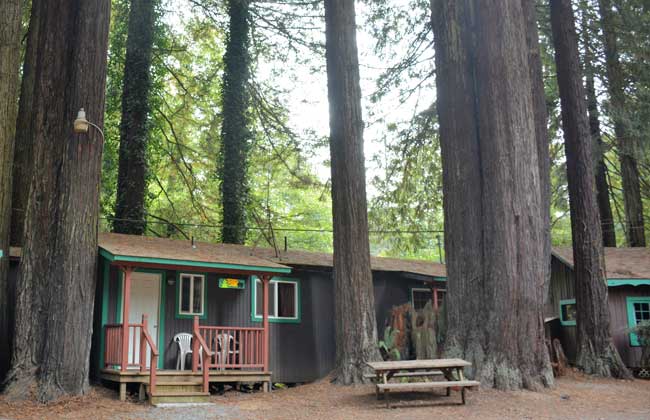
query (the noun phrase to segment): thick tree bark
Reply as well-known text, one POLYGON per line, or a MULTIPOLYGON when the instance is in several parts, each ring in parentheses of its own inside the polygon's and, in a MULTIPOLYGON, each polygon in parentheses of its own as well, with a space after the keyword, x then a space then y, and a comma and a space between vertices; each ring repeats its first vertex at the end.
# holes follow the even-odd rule
POLYGON ((583 15, 582 22, 582 28, 584 56, 585 83, 590 132, 594 149, 595 177, 597 196, 597 200, 602 230, 603 246, 608 247, 616 247, 616 235, 614 222, 609 195, 609 187, 607 179, 607 168, 604 159, 604 144, 602 139, 600 126, 597 96, 596 95, 594 76, 595 72, 594 65, 594 55, 591 49, 591 32, 588 18, 583 15))
POLYGON ((537 148, 541 196, 540 207, 543 226, 543 237, 542 242, 544 246, 543 255, 544 261, 549 262, 544 266, 546 270, 541 279, 539 289, 544 303, 548 294, 551 270, 551 231, 550 220, 551 202, 550 155, 549 148, 550 144, 547 124, 548 114, 546 104, 546 98, 543 77, 543 69, 540 51, 535 0, 522 0, 522 8, 526 24, 526 36, 528 51, 530 76, 532 87, 532 95, 535 123, 535 136, 537 148))
POLYGON ((543 195, 540 183, 539 145, 536 130, 536 107, 533 102, 527 18, 522 3, 502 0, 432 0, 432 20, 435 37, 438 105, 443 171, 445 234, 448 279, 446 355, 462 357, 474 363, 471 375, 479 379, 483 385, 503 389, 525 388, 534 389, 553 384, 552 372, 545 344, 542 315, 544 293, 539 290, 547 271, 544 218, 540 213, 543 195))
POLYGON ((632 247, 646 247, 643 213, 643 206, 641 198, 638 166, 635 155, 636 141, 632 134, 625 115, 626 110, 625 83, 624 75, 618 54, 616 21, 611 0, 599 0, 602 28, 604 36, 604 42, 607 84, 610 100, 609 112, 614 124, 614 129, 617 142, 626 220, 626 233, 628 245, 632 247))
POLYGON ((588 373, 604 376, 629 377, 629 373, 625 367, 611 339, 607 288, 600 221, 596 196, 592 144, 583 83, 579 60, 578 46, 571 0, 550 0, 551 20, 558 82, 562 112, 562 126, 564 134, 571 218, 577 313, 577 365, 588 373))
POLYGON ((326 40, 326 52, 330 125, 330 137, 334 246, 335 309, 337 356, 337 381, 342 384, 361 383, 366 361, 381 360, 378 349, 372 278, 369 248, 363 131, 359 69, 356 35, 354 0, 325 0, 326 40))
POLYGON ((6 337, 0 340, 0 384, 4 378, 9 366, 10 356, 10 335, 8 304, 10 300, 8 276, 12 186, 12 175, 17 108, 17 103, 19 71, 22 0, 9 0, 4 4, 0 19, 0 74, 0 337, 6 337))
POLYGON ((222 140, 219 163, 219 172, 221 183, 223 214, 222 240, 226 243, 244 244, 246 237, 246 207, 248 203, 248 186, 247 182, 248 160, 251 138, 249 124, 249 88, 248 84, 250 60, 249 51, 249 0, 227 0, 228 12, 230 21, 229 32, 224 59, 222 140))
POLYGON ((145 209, 145 199, 147 183, 147 149, 148 127, 147 120, 149 111, 150 71, 152 53, 155 15, 155 0, 132 0, 129 15, 128 35, 124 71, 122 101, 122 111, 120 127, 120 143, 116 206, 113 230, 118 233, 142 235, 146 230, 145 209))
MULTIPOLYGON (((31 14, 22 74, 18 115, 16 125, 15 145, 13 167, 13 175, 11 229, 11 246, 22 246, 24 239, 24 223, 27 206, 30 182, 32 177, 34 140, 31 110, 33 106, 33 100, 35 73, 35 68, 37 60, 37 44, 39 27, 38 16, 31 14)), ((32 0, 32 9, 37 8, 40 0, 32 0)))
POLYGON ((93 128, 86 134, 74 134, 72 124, 80 107, 84 107, 89 119, 101 126, 103 118, 110 0, 34 0, 32 8, 32 22, 38 22, 38 36, 33 47, 38 60, 34 64, 32 108, 26 111, 31 118, 33 141, 33 174, 31 178, 25 225, 25 240, 21 265, 21 282, 17 285, 15 333, 12 362, 7 393, 14 398, 34 398, 45 402, 65 394, 78 394, 87 389, 96 270, 99 190, 102 146, 101 135, 93 128))

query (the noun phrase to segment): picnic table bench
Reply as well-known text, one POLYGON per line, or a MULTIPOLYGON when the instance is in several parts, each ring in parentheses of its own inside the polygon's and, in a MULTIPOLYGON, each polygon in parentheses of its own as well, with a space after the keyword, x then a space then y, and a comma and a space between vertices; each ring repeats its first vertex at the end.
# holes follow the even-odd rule
POLYGON ((467 388, 476 388, 481 384, 477 381, 467 380, 463 374, 463 368, 471 365, 471 363, 461 359, 428 359, 423 360, 388 361, 382 362, 367 362, 368 366, 373 370, 376 383, 376 392, 378 400, 382 395, 385 399, 387 407, 391 407, 388 396, 391 391, 406 392, 440 389, 446 389, 448 397, 452 389, 460 389, 462 404, 466 404, 466 397, 465 393, 467 388), (393 378, 423 378, 416 382, 389 382, 393 378), (443 376, 445 380, 428 380, 434 376, 443 376))

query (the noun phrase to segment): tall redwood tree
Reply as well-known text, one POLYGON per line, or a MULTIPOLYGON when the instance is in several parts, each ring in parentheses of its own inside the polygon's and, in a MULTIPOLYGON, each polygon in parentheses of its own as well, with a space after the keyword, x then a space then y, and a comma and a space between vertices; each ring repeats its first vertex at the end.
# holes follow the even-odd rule
POLYGON ((12 185, 12 174, 14 150, 14 141, 16 122, 20 51, 21 17, 22 0, 9 0, 4 4, 0 19, 0 75, 0 337, 6 337, 0 341, 0 384, 8 368, 10 349, 9 313, 10 291, 8 278, 12 185))
POLYGON ((246 207, 248 203, 248 158, 251 140, 249 108, 250 103, 249 82, 250 61, 249 46, 249 34, 250 0, 226 0, 229 19, 229 30, 224 58, 222 127, 221 148, 219 158, 219 176, 221 183, 223 217, 222 242, 244 244, 246 237, 246 207))
POLYGON ((101 127, 103 120, 110 0, 33 0, 32 5, 32 24, 38 24, 37 36, 29 38, 35 57, 30 109, 25 110, 31 119, 33 142, 33 175, 30 180, 20 281, 17 285, 15 333, 12 362, 7 393, 13 398, 34 398, 46 402, 65 394, 79 394, 87 388, 96 272, 100 174, 101 167, 102 139, 98 131, 92 128, 87 134, 74 134, 72 123, 81 107, 85 108, 88 118, 101 127))
POLYGON ((330 138, 334 247, 334 260, 337 381, 344 384, 364 382, 363 373, 366 362, 380 359, 377 344, 376 322, 369 248, 363 132, 358 54, 357 50, 354 0, 325 0, 326 38, 326 52, 330 125, 330 138))
POLYGON ((146 229, 145 210, 145 199, 147 183, 147 152, 149 101, 151 81, 150 72, 154 33, 156 0, 131 0, 130 5, 128 32, 124 69, 122 103, 122 112, 120 126, 120 140, 119 161, 115 215, 113 230, 118 233, 142 235, 146 229))
POLYGON ((494 0, 433 0, 431 4, 436 54, 437 90, 443 172, 445 238, 448 278, 446 355, 465 358, 473 363, 472 374, 485 386, 506 389, 526 388, 533 389, 552 384, 553 378, 545 342, 542 316, 544 300, 542 286, 548 271, 545 257, 548 237, 542 212, 543 193, 540 178, 539 145, 536 130, 536 107, 534 103, 530 64, 529 11, 520 1, 494 0))
POLYGON ((562 111, 562 126, 564 135, 571 218, 577 313, 577 351, 576 364, 586 372, 603 376, 628 377, 629 373, 625 367, 611 339, 604 256, 593 165, 593 150, 578 51, 578 43, 571 0, 550 0, 551 19, 558 84, 562 111))
POLYGON ((646 247, 644 215, 640 186, 638 163, 636 158, 637 140, 625 115, 626 111, 626 81, 618 50, 617 33, 620 29, 620 24, 617 20, 618 14, 613 8, 612 0, 599 0, 599 5, 603 35, 608 92, 610 101, 609 106, 609 115, 613 122, 619 159, 626 221, 626 236, 629 247, 646 247))

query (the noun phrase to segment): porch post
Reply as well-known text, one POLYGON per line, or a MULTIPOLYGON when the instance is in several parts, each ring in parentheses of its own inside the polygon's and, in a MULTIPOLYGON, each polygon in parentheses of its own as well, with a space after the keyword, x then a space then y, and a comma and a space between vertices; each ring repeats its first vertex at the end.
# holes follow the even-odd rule
POLYGON ((264 275, 260 277, 262 281, 263 301, 263 327, 264 331, 263 348, 263 354, 264 372, 269 372, 269 358, 270 340, 270 336, 268 314, 269 306, 268 302, 269 296, 269 287, 270 276, 264 275))
POLYGON ((433 299, 434 309, 438 310, 438 301, 437 288, 433 288, 433 299))
POLYGON ((122 328, 122 341, 121 364, 121 371, 124 372, 127 370, 128 364, 129 336, 129 321, 130 297, 131 275, 133 271, 133 267, 120 267, 124 274, 123 299, 122 328))

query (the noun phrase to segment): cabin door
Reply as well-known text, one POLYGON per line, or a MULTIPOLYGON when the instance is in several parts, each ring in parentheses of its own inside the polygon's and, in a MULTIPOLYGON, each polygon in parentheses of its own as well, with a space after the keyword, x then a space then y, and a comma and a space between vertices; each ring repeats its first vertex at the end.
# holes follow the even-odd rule
MULTIPOLYGON (((158 347, 158 334, 161 282, 161 274, 157 273, 133 272, 131 280, 131 303, 129 317, 129 323, 140 324, 142 321, 142 315, 147 313, 148 319, 148 331, 154 342, 158 347)), ((139 329, 135 337, 130 336, 129 341, 129 364, 134 364, 139 363, 140 357, 140 336, 139 329)), ((146 356, 146 365, 150 368, 150 361, 151 353, 147 345, 146 356)))

